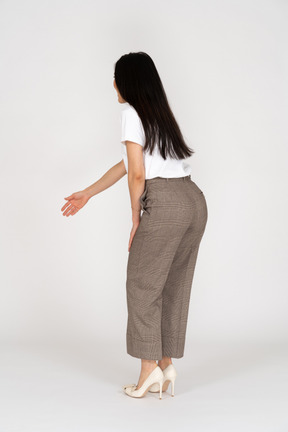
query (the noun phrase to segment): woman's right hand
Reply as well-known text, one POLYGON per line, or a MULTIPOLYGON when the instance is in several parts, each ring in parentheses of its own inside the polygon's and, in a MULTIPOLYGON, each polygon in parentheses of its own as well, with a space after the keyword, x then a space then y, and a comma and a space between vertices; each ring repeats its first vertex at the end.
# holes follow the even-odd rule
POLYGON ((83 191, 78 191, 80 192, 76 192, 69 196, 64 198, 65 200, 69 200, 65 204, 61 209, 61 211, 64 211, 62 216, 68 216, 73 215, 79 211, 88 201, 90 197, 87 192, 83 191))

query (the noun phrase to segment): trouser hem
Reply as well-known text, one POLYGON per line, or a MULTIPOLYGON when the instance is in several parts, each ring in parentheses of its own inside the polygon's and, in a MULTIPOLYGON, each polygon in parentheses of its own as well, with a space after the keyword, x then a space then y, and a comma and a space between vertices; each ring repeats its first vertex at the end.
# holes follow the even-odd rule
POLYGON ((177 358, 181 358, 184 356, 185 338, 186 337, 178 337, 162 336, 162 355, 166 357, 177 358))
POLYGON ((164 357, 178 358, 182 358, 184 354, 185 337, 181 338, 162 337, 162 342, 160 341, 150 342, 152 341, 144 341, 134 337, 129 334, 126 334, 126 343, 127 353, 132 356, 137 358, 157 361, 162 359, 164 357))
POLYGON ((144 341, 137 338, 132 337, 130 334, 126 334, 126 341, 127 353, 132 356, 137 358, 151 360, 162 360, 162 352, 161 341, 153 341, 155 342, 148 341, 144 341))

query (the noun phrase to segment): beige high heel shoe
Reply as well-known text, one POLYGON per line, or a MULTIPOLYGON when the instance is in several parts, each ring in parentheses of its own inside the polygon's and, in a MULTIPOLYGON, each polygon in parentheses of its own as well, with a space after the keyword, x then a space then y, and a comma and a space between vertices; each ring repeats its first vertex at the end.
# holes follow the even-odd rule
POLYGON ((128 384, 123 386, 123 390, 124 390, 126 394, 132 397, 140 398, 142 397, 148 392, 152 385, 157 384, 158 386, 158 392, 160 388, 159 400, 160 399, 162 399, 162 390, 163 378, 164 376, 162 371, 160 367, 156 366, 155 368, 150 374, 139 389, 136 390, 137 385, 135 384, 128 384))
MULTIPOLYGON (((173 364, 169 364, 163 371, 163 375, 164 375, 163 379, 163 383, 162 390, 164 393, 168 388, 171 381, 171 396, 175 397, 174 396, 174 388, 175 380, 177 376, 177 373, 175 368, 173 364)), ((159 392, 159 385, 160 384, 156 383, 151 387, 150 387, 149 391, 153 393, 159 392)))

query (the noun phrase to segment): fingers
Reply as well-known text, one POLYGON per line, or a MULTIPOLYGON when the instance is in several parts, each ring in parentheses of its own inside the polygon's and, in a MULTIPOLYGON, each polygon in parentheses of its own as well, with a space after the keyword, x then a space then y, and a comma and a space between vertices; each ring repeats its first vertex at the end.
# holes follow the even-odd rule
POLYGON ((66 202, 68 203, 65 203, 63 207, 62 206, 61 211, 65 210, 70 204, 70 202, 66 202))
POLYGON ((128 245, 128 252, 130 252, 131 245, 132 243, 132 238, 130 234, 130 237, 128 245))
POLYGON ((63 216, 68 216, 76 214, 79 210, 78 208, 70 203, 66 203, 64 207, 63 205, 63 209, 67 206, 68 206, 65 211, 64 210, 63 216))
POLYGON ((130 250, 132 243, 135 233, 131 233, 130 236, 128 247, 128 252, 130 252, 130 250))

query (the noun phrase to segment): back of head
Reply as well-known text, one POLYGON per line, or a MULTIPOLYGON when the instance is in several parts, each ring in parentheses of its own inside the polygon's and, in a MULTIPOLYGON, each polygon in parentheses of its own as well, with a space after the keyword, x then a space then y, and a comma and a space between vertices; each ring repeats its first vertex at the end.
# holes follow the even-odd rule
POLYGON ((135 108, 142 122, 145 133, 146 141, 144 149, 152 154, 154 147, 158 144, 161 156, 166 159, 167 155, 176 159, 183 159, 192 155, 195 152, 186 145, 178 124, 169 105, 166 94, 156 67, 151 57, 145 52, 131 52, 122 56, 115 64, 115 70, 114 72, 116 85, 123 99, 135 108))

